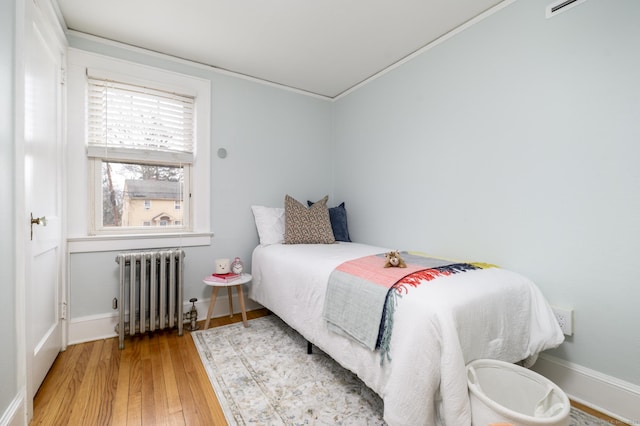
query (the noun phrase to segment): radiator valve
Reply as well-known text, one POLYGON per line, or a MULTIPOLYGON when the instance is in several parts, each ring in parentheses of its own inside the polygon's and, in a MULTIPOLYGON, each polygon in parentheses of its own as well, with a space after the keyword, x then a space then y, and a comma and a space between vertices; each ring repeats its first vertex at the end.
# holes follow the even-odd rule
POLYGON ((192 303, 192 307, 191 307, 190 311, 185 314, 186 320, 190 322, 190 327, 186 328, 190 331, 194 331, 198 329, 199 328, 197 324, 197 310, 195 306, 195 302, 199 299, 195 298, 191 298, 189 301, 192 303))

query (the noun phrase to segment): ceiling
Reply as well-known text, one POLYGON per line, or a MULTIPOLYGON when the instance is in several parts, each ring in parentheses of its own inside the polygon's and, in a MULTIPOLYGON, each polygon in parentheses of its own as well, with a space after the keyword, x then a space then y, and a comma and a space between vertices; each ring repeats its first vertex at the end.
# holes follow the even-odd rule
POLYGON ((56 0, 67 29, 158 52, 323 96, 333 98, 402 59, 502 1, 498 0, 181 0, 56 0))

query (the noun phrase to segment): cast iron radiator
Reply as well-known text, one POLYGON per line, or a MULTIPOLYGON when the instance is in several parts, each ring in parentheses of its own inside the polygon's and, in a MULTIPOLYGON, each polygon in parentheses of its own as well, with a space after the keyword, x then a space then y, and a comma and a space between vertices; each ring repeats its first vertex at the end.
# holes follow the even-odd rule
POLYGON ((182 249, 119 253, 116 257, 116 261, 119 265, 119 298, 113 306, 119 310, 118 323, 114 329, 119 335, 119 348, 123 350, 125 335, 133 335, 177 326, 179 335, 183 335, 183 299, 184 253, 182 249))

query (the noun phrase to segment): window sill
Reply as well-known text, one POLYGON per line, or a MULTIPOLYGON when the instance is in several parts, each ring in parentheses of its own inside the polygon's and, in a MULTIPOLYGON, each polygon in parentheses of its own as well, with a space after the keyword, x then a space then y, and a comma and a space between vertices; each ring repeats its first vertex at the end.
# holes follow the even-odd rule
POLYGON ((214 233, 188 233, 186 234, 144 234, 134 235, 94 236, 72 237, 67 239, 67 244, 69 253, 81 253, 132 250, 154 249, 156 248, 209 246, 214 233))

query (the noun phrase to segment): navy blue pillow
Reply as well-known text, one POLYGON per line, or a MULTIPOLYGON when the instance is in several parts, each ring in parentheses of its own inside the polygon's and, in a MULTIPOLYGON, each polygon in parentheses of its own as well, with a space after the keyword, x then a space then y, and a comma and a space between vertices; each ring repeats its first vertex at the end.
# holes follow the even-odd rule
MULTIPOLYGON (((329 211, 330 221, 334 236, 336 241, 351 242, 348 230, 347 221, 347 213, 345 208, 345 204, 343 201, 340 205, 328 209, 329 211)), ((314 203, 310 201, 306 201, 309 207, 313 205, 314 203)))

